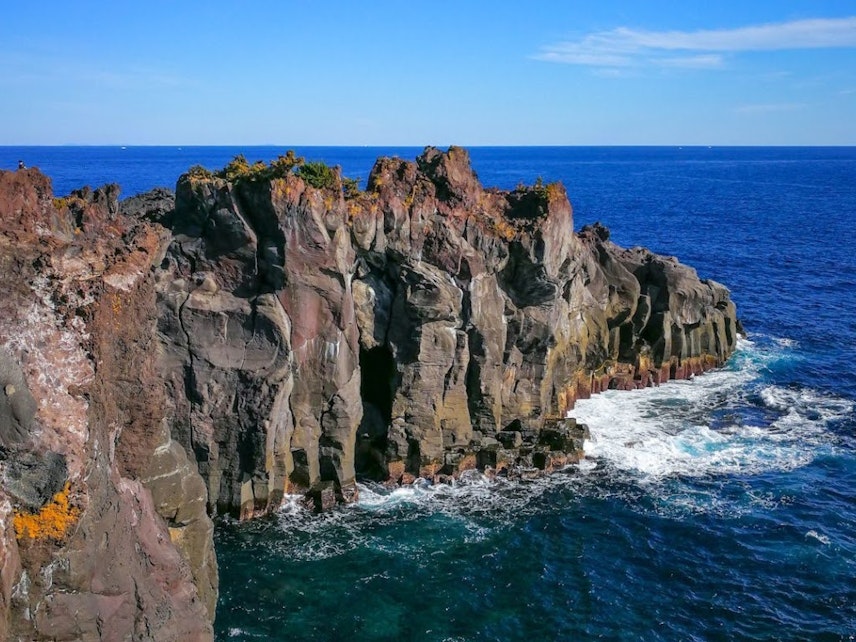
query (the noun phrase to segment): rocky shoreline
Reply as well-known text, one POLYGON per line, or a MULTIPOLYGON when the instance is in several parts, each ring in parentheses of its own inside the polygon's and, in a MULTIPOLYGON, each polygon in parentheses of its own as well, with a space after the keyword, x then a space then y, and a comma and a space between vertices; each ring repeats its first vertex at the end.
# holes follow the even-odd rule
POLYGON ((454 147, 445 152, 430 147, 415 161, 379 158, 362 192, 333 169, 287 155, 268 165, 235 161, 218 173, 194 167, 179 179, 175 192, 157 190, 120 202, 116 185, 54 198, 49 179, 34 169, 0 173, 0 432, 0 639, 211 639, 218 579, 210 516, 222 512, 248 519, 277 509, 287 495, 301 494, 315 511, 357 499, 357 478, 397 485, 423 478, 443 483, 473 469, 509 476, 541 474, 579 460, 586 428, 565 417, 575 401, 608 388, 635 389, 699 374, 726 362, 741 330, 727 289, 669 257, 613 245, 605 228, 596 224, 574 234, 571 205, 561 184, 522 186, 509 192, 482 187, 465 150, 454 147))

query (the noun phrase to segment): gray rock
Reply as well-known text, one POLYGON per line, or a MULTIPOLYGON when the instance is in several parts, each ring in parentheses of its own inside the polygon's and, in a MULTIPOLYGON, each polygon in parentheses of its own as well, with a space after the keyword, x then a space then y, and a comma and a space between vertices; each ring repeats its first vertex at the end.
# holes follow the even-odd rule
POLYGON ((2 473, 2 489, 11 496, 19 507, 31 512, 36 512, 51 500, 64 487, 68 474, 65 457, 58 453, 51 451, 36 454, 31 452, 22 451, 12 453, 0 466, 2 473))
POLYGON ((723 363, 734 349, 739 325, 727 290, 674 260, 639 249, 623 250, 610 242, 608 229, 596 224, 574 235, 572 211, 562 185, 538 185, 509 192, 483 189, 472 169, 466 151, 452 146, 446 153, 429 147, 417 160, 379 159, 368 178, 368 191, 345 200, 338 184, 316 189, 294 174, 268 181, 239 181, 183 176, 178 183, 174 216, 160 218, 171 225, 175 237, 157 274, 162 350, 161 368, 173 406, 170 422, 173 438, 194 454, 208 490, 210 506, 249 517, 276 508, 286 492, 307 492, 315 509, 355 497, 354 479, 359 475, 393 484, 418 478, 445 479, 476 467, 516 468, 519 476, 557 469, 580 458, 585 428, 561 419, 577 400, 610 387, 629 390, 699 373, 723 363))
POLYGON ((36 402, 26 384, 20 367, 11 354, 6 348, 0 347, 0 453, 16 445, 21 444, 28 439, 37 408, 36 402))

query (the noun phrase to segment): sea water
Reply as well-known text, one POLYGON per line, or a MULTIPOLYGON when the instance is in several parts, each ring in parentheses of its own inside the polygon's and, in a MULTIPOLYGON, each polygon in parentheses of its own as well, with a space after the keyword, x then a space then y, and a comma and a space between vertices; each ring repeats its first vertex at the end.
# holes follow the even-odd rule
MULTIPOLYGON (((852 640, 856 634, 856 166, 855 148, 472 148, 473 164, 484 184, 512 188, 519 182, 562 180, 573 203, 576 227, 599 220, 613 229, 613 241, 674 255, 730 288, 748 335, 725 368, 693 379, 634 392, 610 391, 578 403, 572 414, 591 427, 584 461, 549 477, 525 482, 489 481, 477 475, 450 486, 421 485, 392 491, 366 483, 358 504, 314 517, 291 503, 271 518, 243 524, 221 519, 216 535, 221 585, 215 630, 221 640, 852 640)), ((20 158, 52 175, 58 195, 86 183, 119 182, 127 196, 159 185, 169 186, 192 163, 218 168, 240 151, 252 160, 273 158, 286 148, 74 148, 0 148, 0 167, 12 169, 20 158)), ((377 154, 415 158, 416 148, 298 148, 306 158, 341 165, 346 176, 365 179, 377 154)))

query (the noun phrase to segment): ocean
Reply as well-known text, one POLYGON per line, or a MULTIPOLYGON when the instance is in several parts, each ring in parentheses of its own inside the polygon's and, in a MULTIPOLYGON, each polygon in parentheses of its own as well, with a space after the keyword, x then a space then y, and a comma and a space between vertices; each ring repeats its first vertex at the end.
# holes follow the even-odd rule
MULTIPOLYGON (((726 367, 695 379, 634 392, 610 391, 578 404, 572 414, 591 427, 586 458, 578 465, 538 481, 490 482, 477 477, 453 486, 420 486, 392 491, 364 484, 358 504, 315 517, 290 504, 273 517, 248 523, 219 520, 216 537, 221 584, 215 629, 219 640, 498 641, 531 640, 855 640, 856 632, 856 148, 548 147, 544 148, 470 148, 473 164, 484 185, 512 188, 520 182, 562 180, 574 205, 575 228, 598 220, 612 229, 612 240, 623 246, 643 245, 694 266, 700 275, 728 285, 748 335, 726 367)), ((13 169, 19 159, 52 175, 58 196, 84 184, 120 183, 125 197, 158 186, 173 186, 178 175, 194 163, 217 169, 241 151, 251 160, 271 160, 287 148, 273 147, 0 147, 0 168, 13 169)), ((346 176, 365 179, 377 155, 417 156, 419 148, 297 148, 305 158, 341 165, 346 176)))

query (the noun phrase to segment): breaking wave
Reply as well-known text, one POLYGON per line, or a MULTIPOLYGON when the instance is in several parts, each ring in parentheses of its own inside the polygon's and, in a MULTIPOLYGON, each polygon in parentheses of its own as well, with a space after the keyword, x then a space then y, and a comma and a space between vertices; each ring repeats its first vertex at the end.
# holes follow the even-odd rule
POLYGON ((480 474, 471 474, 451 484, 432 485, 418 481, 414 486, 391 489, 375 483, 359 484, 359 499, 357 503, 319 515, 313 514, 295 502, 287 505, 276 514, 282 537, 276 544, 293 559, 318 560, 338 556, 361 547, 396 555, 420 555, 421 546, 407 533, 416 523, 423 534, 435 530, 430 537, 454 543, 474 543, 484 541, 496 529, 524 516, 542 513, 549 501, 537 501, 544 495, 582 484, 583 478, 569 470, 529 481, 510 481, 502 479, 490 479, 480 474))
POLYGON ((742 340, 729 367, 691 380, 670 382, 659 387, 635 391, 607 391, 590 399, 579 401, 570 415, 589 426, 591 438, 585 445, 587 456, 597 463, 654 480, 671 476, 696 477, 711 475, 753 474, 775 470, 790 470, 807 464, 835 447, 836 437, 829 429, 832 423, 849 415, 854 408, 851 401, 802 387, 770 384, 763 381, 763 375, 778 362, 792 358, 793 341, 774 340, 762 347, 752 341, 742 340))
POLYGON ((571 415, 589 426, 592 438, 585 443, 586 458, 562 471, 532 480, 489 479, 473 470, 451 484, 431 485, 419 479, 413 486, 392 489, 373 483, 359 484, 359 502, 318 516, 307 511, 295 500, 276 514, 282 536, 277 545, 293 559, 318 560, 339 556, 360 547, 396 555, 421 555, 420 545, 407 536, 410 528, 435 529, 431 537, 450 542, 478 542, 491 538, 491 533, 525 517, 563 510, 581 497, 618 500, 636 510, 677 517, 690 513, 737 514, 763 507, 769 508, 785 500, 776 495, 726 491, 718 481, 741 476, 796 469, 837 448, 837 436, 830 426, 853 412, 853 402, 808 388, 769 383, 768 373, 781 362, 793 359, 794 342, 772 339, 757 343, 742 339, 728 367, 687 381, 677 381, 638 391, 608 391, 578 403, 571 415))

